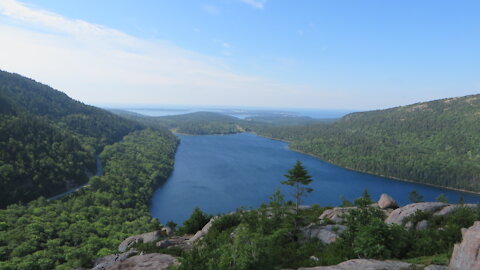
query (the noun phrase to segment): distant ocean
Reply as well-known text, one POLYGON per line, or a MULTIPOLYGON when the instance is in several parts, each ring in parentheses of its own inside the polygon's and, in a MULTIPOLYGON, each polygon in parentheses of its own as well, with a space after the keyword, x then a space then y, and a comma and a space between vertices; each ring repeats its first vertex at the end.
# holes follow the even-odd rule
MULTIPOLYGON (((176 115, 204 111, 220 113, 233 116, 242 119, 254 116, 288 116, 309 117, 319 119, 330 119, 339 118, 349 113, 354 112, 353 110, 339 110, 305 109, 279 108, 269 108, 247 107, 237 108, 239 107, 217 107, 171 106, 156 106, 152 105, 143 107, 135 106, 112 107, 116 109, 121 109, 149 116, 159 116, 176 115)), ((112 108, 109 105, 104 107, 112 108)))

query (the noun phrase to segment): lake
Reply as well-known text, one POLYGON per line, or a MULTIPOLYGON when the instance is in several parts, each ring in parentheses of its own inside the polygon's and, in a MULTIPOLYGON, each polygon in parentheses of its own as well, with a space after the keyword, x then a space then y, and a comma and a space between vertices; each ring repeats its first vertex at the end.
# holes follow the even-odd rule
POLYGON ((146 107, 114 107, 149 116, 164 116, 185 114, 203 111, 214 112, 232 116, 242 119, 255 116, 305 116, 313 118, 326 119, 332 119, 339 118, 354 111, 350 110, 331 110, 309 109, 279 108, 250 108, 246 107, 240 108, 218 107, 205 107, 183 106, 166 106, 156 105, 158 106, 146 107))
POLYGON ((442 193, 452 202, 457 202, 462 195, 467 203, 477 203, 480 199, 477 195, 394 180, 349 170, 328 163, 308 155, 289 150, 287 143, 261 137, 248 133, 231 135, 216 135, 198 136, 178 135, 181 141, 176 154, 174 171, 169 179, 153 195, 150 210, 153 217, 158 218, 163 224, 171 220, 179 224, 189 217, 196 206, 211 214, 231 212, 240 207, 257 207, 264 202, 268 202, 268 198, 279 187, 286 196, 286 199, 292 199, 290 188, 279 183, 284 180, 284 175, 294 164, 297 159, 301 161, 314 179, 310 186, 315 190, 304 199, 303 204, 315 204, 336 206, 341 203, 339 197, 343 196, 350 201, 362 195, 363 189, 367 189, 375 202, 383 192, 389 194, 401 205, 409 204, 408 193, 415 189, 424 197, 425 201, 434 201, 437 196, 442 193))

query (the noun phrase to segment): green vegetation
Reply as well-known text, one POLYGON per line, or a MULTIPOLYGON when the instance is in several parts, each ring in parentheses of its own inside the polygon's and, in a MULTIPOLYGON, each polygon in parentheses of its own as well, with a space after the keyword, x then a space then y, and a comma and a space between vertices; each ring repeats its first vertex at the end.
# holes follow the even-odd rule
POLYGON ((312 241, 301 245, 295 238, 292 215, 285 215, 286 207, 284 203, 280 205, 272 202, 269 206, 265 205, 256 210, 245 211, 240 210, 233 214, 221 217, 214 221, 212 228, 202 241, 203 244, 184 254, 179 269, 193 269, 197 270, 208 269, 276 269, 280 266, 287 265, 305 266, 304 262, 308 260, 310 253, 320 248, 321 244, 317 241, 312 241))
POLYGON ((83 104, 70 98, 63 93, 19 75, 0 71, 0 185, 2 189, 0 193, 0 208, 16 202, 28 202, 40 196, 50 197, 71 187, 87 182, 88 174, 95 171, 95 153, 100 151, 106 145, 120 140, 130 132, 144 128, 141 124, 121 118, 103 110, 83 104))
POLYGON ((230 134, 243 132, 243 130, 240 126, 241 120, 235 117, 230 116, 218 113, 208 112, 198 112, 186 114, 169 116, 153 117, 138 114, 126 111, 118 110, 110 110, 114 113, 128 119, 137 121, 147 126, 167 128, 175 132, 193 135, 224 134, 230 134))
POLYGON ((76 267, 89 267, 95 258, 115 253, 120 242, 130 235, 159 229, 160 225, 157 220, 151 217, 148 208, 148 202, 155 188, 167 178, 172 169, 173 157, 176 147, 176 139, 172 136, 165 136, 160 132, 148 129, 129 134, 122 141, 106 147, 100 156, 104 164, 104 175, 92 177, 89 182, 89 186, 60 200, 50 201, 41 198, 31 202, 27 205, 10 205, 6 210, 0 210, 0 269, 70 269, 76 267))
POLYGON ((246 131, 252 131, 262 136, 288 141, 292 149, 311 154, 338 165, 360 171, 423 183, 475 191, 480 191, 480 95, 439 100, 382 110, 350 114, 334 122, 303 117, 275 116, 260 116, 250 117, 243 120, 221 114, 204 112, 164 117, 145 117, 128 113, 121 114, 128 118, 137 120, 147 125, 167 127, 177 132, 196 135, 207 134, 225 134, 246 131))
MULTIPOLYGON (((265 124, 270 120, 241 120, 225 115, 205 112, 169 117, 146 117, 122 112, 123 118, 97 108, 85 105, 49 87, 17 75, 0 71, 0 208, 0 229, 0 270, 72 269, 78 267, 90 267, 95 258, 116 253, 119 242, 131 235, 159 229, 162 225, 148 213, 148 204, 155 188, 166 180, 172 169, 177 140, 166 128, 189 134, 226 134, 248 130, 267 136, 291 141, 293 148, 316 155, 323 159, 354 169, 427 183, 480 191, 480 135, 479 119, 480 95, 418 104, 381 111, 352 114, 334 123, 286 124, 307 119, 265 124), (95 170, 95 156, 98 152, 104 166, 104 175, 91 177, 86 187, 59 200, 49 201, 44 198, 87 181, 89 173, 95 170)), ((327 245, 315 239, 305 239, 300 229, 311 224, 324 225, 330 221, 319 221, 318 216, 326 209, 317 205, 307 209, 298 209, 301 197, 311 191, 307 186, 313 179, 298 161, 287 174, 285 183, 294 187, 296 203, 286 202, 278 189, 268 203, 255 210, 240 210, 215 220, 209 233, 190 251, 158 248, 151 243, 138 243, 136 248, 148 252, 161 252, 181 256, 181 269, 274 269, 336 264, 351 258, 401 259, 416 262, 446 263, 454 243, 461 239, 461 229, 480 219, 480 212, 466 207, 457 209, 450 215, 440 217, 419 211, 407 220, 414 227, 425 219, 430 226, 424 230, 409 230, 402 226, 384 224, 384 212, 370 206, 372 201, 367 190, 353 204, 343 199, 342 204, 358 206, 343 219, 346 229, 335 243, 327 245)), ((202 228, 212 217, 197 208, 178 230, 179 233, 193 233, 202 228)), ((411 201, 421 201, 423 196, 413 191, 410 195, 411 201)), ((439 196, 436 200, 445 201, 445 196, 439 196)))
POLYGON ((1 114, 12 115, 26 114, 26 116, 41 116, 51 121, 51 124, 57 125, 74 133, 86 144, 93 146, 96 150, 100 150, 106 145, 121 140, 127 133, 144 128, 143 126, 133 121, 126 120, 102 109, 87 105, 72 99, 65 94, 50 87, 16 74, 0 71, 0 103, 6 105, 1 114))
POLYGON ((306 125, 322 123, 331 123, 338 119, 333 118, 331 119, 317 119, 305 116, 285 115, 279 115, 275 114, 271 115, 264 113, 263 114, 255 116, 245 118, 245 121, 250 122, 249 124, 257 124, 255 125, 270 124, 280 126, 285 126, 306 125))
POLYGON ((436 201, 445 203, 449 203, 448 199, 445 195, 445 194, 442 193, 440 194, 436 197, 436 201))
POLYGON ((408 229, 400 225, 389 225, 384 222, 385 214, 379 209, 366 204, 370 199, 368 192, 364 192, 363 196, 355 200, 357 207, 345 215, 343 224, 347 228, 333 244, 324 244, 315 239, 306 239, 298 228, 314 223, 326 225, 317 218, 326 208, 316 206, 302 210, 296 215, 292 204, 283 201, 283 195, 277 190, 268 203, 257 209, 247 211, 240 209, 234 213, 222 216, 215 220, 212 227, 201 243, 190 250, 180 254, 182 263, 178 268, 179 270, 192 269, 241 269, 280 269, 339 264, 345 260, 359 258, 392 259, 429 264, 447 264, 455 242, 461 241, 461 228, 471 226, 475 220, 480 220, 480 213, 469 208, 459 208, 449 216, 441 216, 426 215, 420 212, 408 220, 415 224, 422 220, 427 220, 430 225, 428 229, 422 230, 408 229))
POLYGON ((200 208, 196 207, 193 212, 190 218, 185 221, 184 220, 183 226, 179 228, 178 233, 181 234, 193 234, 202 229, 209 221, 212 217, 212 216, 205 213, 200 210, 200 208))
POLYGON ((409 193, 409 200, 413 203, 423 202, 423 196, 419 194, 416 190, 414 190, 409 193))
POLYGON ((234 117, 218 113, 206 112, 197 112, 189 114, 159 117, 158 119, 164 123, 170 129, 174 129, 176 132, 197 135, 216 134, 228 134, 237 133, 242 131, 238 124, 238 119, 234 117))
POLYGON ((332 124, 317 124, 298 126, 250 125, 245 127, 260 135, 289 141, 292 149, 315 155, 322 159, 338 165, 360 171, 419 182, 480 192, 480 95, 439 100, 382 110, 350 114, 332 124))
POLYGON ((282 184, 292 186, 294 190, 293 195, 295 199, 295 209, 298 214, 299 206, 301 202, 301 198, 305 196, 313 191, 314 189, 305 187, 313 181, 312 177, 308 173, 306 169, 303 166, 301 162, 297 160, 293 168, 289 170, 285 176, 287 180, 283 181, 282 184))
POLYGON ((83 147, 78 139, 70 132, 57 127, 44 118, 24 115, 16 116, 0 115, 0 187, 0 209, 19 201, 27 202, 42 196, 50 196, 55 194, 69 186, 80 185, 88 180, 86 171, 95 171, 95 159, 93 152, 83 147))
POLYGON ((247 127, 250 131, 256 127, 262 127, 266 125, 283 126, 296 126, 319 123, 332 123, 336 119, 316 119, 309 117, 284 115, 280 115, 263 112, 256 116, 253 116, 242 119, 220 113, 210 112, 197 112, 185 114, 169 116, 154 117, 123 110, 115 109, 110 109, 111 112, 127 119, 136 121, 150 127, 159 128, 157 127, 167 128, 173 131, 186 134, 195 135, 224 134, 230 134, 244 132, 247 127))

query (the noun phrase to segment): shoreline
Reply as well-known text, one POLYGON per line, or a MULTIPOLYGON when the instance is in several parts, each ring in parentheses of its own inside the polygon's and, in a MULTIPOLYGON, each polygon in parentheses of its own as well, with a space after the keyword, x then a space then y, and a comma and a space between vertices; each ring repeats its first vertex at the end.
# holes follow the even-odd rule
POLYGON ((396 181, 406 182, 410 183, 423 185, 438 188, 466 193, 477 195, 480 195, 480 192, 471 191, 452 187, 448 187, 427 183, 418 182, 413 180, 405 179, 373 173, 371 172, 359 170, 344 166, 341 166, 330 161, 322 159, 314 154, 304 152, 290 147, 291 142, 286 140, 260 135, 252 131, 253 132, 244 132, 247 133, 251 133, 257 136, 273 140, 284 142, 288 144, 288 149, 292 151, 310 156, 332 165, 340 167, 351 171, 368 174, 370 175, 384 177, 396 181))
POLYGON ((366 171, 359 170, 344 166, 341 166, 330 161, 322 159, 314 154, 304 152, 290 147, 291 142, 286 140, 271 137, 267 136, 261 135, 253 131, 245 131, 241 132, 224 134, 206 134, 202 135, 192 134, 188 134, 175 132, 174 134, 184 135, 189 136, 201 136, 218 135, 222 136, 227 135, 231 135, 243 133, 248 133, 264 138, 268 139, 282 142, 287 143, 288 149, 292 151, 310 156, 332 165, 352 171, 381 177, 396 181, 398 181, 410 183, 422 185, 448 190, 456 191, 476 195, 480 195, 480 192, 471 191, 463 189, 451 187, 447 187, 439 185, 427 183, 418 182, 413 180, 408 179, 404 179, 391 176, 384 175, 366 171))

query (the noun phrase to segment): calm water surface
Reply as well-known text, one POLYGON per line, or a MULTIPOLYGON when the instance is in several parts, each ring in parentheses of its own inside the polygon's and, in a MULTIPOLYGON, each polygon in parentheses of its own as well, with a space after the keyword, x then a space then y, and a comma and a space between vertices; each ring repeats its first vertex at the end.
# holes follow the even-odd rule
POLYGON ((466 202, 475 203, 480 200, 480 196, 394 180, 348 170, 322 161, 316 158, 289 150, 287 143, 268 139, 247 133, 228 135, 193 136, 179 135, 181 142, 176 154, 174 171, 166 183, 155 192, 151 202, 150 212, 163 223, 171 220, 179 224, 189 217, 193 209, 198 206, 204 211, 213 214, 230 212, 242 206, 249 207, 256 207, 267 200, 277 187, 291 200, 291 190, 279 183, 284 180, 284 175, 294 164, 297 159, 302 162, 314 179, 310 186, 315 190, 304 200, 304 204, 337 205, 341 203, 339 198, 342 194, 347 200, 352 200, 360 196, 364 189, 368 189, 374 200, 378 199, 381 193, 387 193, 403 205, 408 203, 408 193, 415 189, 428 201, 434 201, 439 194, 444 193, 451 202, 457 202, 460 196, 464 196, 466 202))

